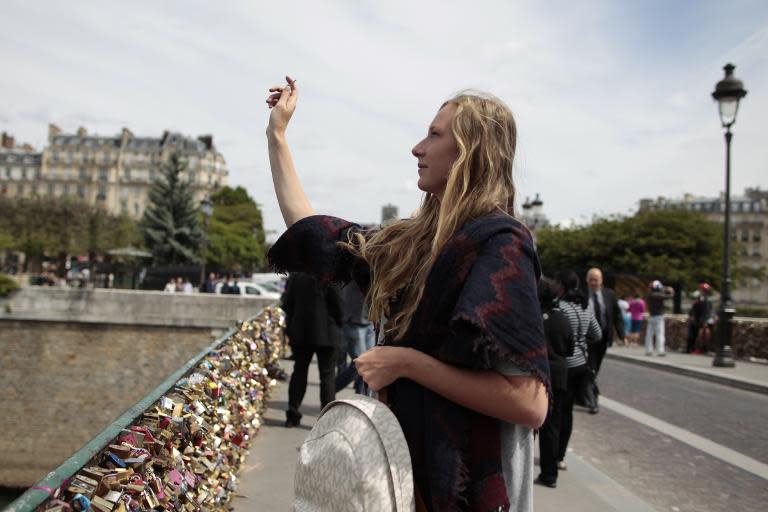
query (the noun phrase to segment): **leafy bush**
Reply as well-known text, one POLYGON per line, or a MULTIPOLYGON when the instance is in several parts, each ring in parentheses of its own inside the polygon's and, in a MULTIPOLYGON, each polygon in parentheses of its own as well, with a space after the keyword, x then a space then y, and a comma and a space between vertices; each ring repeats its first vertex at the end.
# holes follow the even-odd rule
POLYGON ((12 278, 4 274, 0 274, 0 297, 6 297, 12 292, 18 289, 19 287, 18 283, 12 278))
POLYGON ((742 317, 763 318, 768 318, 768 310, 762 308, 750 307, 736 307, 736 316, 742 317))

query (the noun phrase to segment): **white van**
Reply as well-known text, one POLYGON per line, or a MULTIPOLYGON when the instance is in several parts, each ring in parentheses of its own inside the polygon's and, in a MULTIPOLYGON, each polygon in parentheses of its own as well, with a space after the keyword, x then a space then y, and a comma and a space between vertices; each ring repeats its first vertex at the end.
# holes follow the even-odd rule
MULTIPOLYGON (((251 298, 261 298, 279 301, 281 297, 281 292, 269 288, 260 283, 238 281, 237 285, 239 290, 239 295, 251 298)), ((224 283, 222 282, 217 283, 215 287, 215 293, 220 294, 224 283)))

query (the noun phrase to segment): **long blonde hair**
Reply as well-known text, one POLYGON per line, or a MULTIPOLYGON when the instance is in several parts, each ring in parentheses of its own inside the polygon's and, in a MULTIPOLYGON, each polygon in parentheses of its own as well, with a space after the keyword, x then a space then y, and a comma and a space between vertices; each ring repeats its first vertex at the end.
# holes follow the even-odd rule
POLYGON ((458 156, 450 169, 446 188, 441 201, 434 194, 426 193, 419 208, 412 218, 396 222, 380 230, 367 240, 359 233, 353 235, 346 246, 366 260, 371 270, 372 279, 367 298, 369 305, 369 318, 375 322, 386 320, 385 330, 397 339, 403 336, 423 295, 427 276, 442 248, 455 232, 469 220, 497 211, 513 215, 515 189, 512 176, 517 134, 513 114, 501 100, 489 94, 473 92, 462 92, 443 104, 457 107, 450 126, 458 148, 458 156), (394 300, 400 301, 398 310, 392 317, 390 308, 394 300))

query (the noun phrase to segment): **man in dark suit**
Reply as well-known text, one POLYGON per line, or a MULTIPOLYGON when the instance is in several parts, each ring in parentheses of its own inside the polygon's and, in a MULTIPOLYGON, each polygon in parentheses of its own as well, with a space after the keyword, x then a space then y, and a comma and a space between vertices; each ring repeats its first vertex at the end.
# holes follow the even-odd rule
MULTIPOLYGON (((596 267, 590 269, 587 274, 587 297, 589 304, 602 330, 602 339, 597 343, 590 344, 588 354, 588 364, 594 371, 595 378, 599 372, 602 361, 608 348, 613 344, 614 331, 621 341, 625 339, 624 324, 623 317, 613 290, 603 286, 603 278, 602 271, 596 267)), ((597 412, 596 403, 590 412, 597 412)))
POLYGON ((323 407, 335 399, 335 381, 337 349, 341 343, 342 309, 341 296, 338 287, 334 285, 322 287, 312 275, 301 273, 291 273, 282 298, 282 306, 286 314, 286 331, 294 358, 294 366, 289 385, 289 408, 286 414, 285 427, 299 426, 302 415, 299 410, 306 391, 309 366, 314 354, 317 354, 320 379, 320 399, 323 407))

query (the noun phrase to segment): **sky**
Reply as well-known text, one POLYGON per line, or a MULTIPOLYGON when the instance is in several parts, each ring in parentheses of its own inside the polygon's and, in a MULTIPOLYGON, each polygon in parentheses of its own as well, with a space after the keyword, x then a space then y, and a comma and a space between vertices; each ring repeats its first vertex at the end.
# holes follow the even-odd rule
POLYGON ((384 203, 397 205, 403 218, 417 208, 423 196, 417 187, 417 163, 410 150, 424 135, 441 102, 467 88, 489 91, 505 101, 516 115, 519 135, 515 169, 519 203, 539 193, 547 216, 555 223, 584 223, 596 216, 631 213, 643 197, 694 195, 715 196, 724 188, 724 143, 715 103, 710 96, 726 62, 733 62, 747 90, 734 131, 732 154, 732 192, 740 195, 746 187, 768 188, 768 148, 763 124, 768 112, 768 3, 763 0, 534 1, 386 1, 338 0, 318 2, 90 1, 60 2, 3 0, 0 7, 0 129, 41 149, 46 143, 48 122, 72 134, 80 125, 99 135, 116 135, 124 125, 138 136, 159 136, 166 129, 192 136, 211 133, 230 170, 230 186, 244 186, 262 207, 271 240, 285 229, 274 194, 266 149, 267 89, 288 74, 296 78, 301 98, 287 135, 299 173, 315 211, 362 222, 378 222, 384 203))

